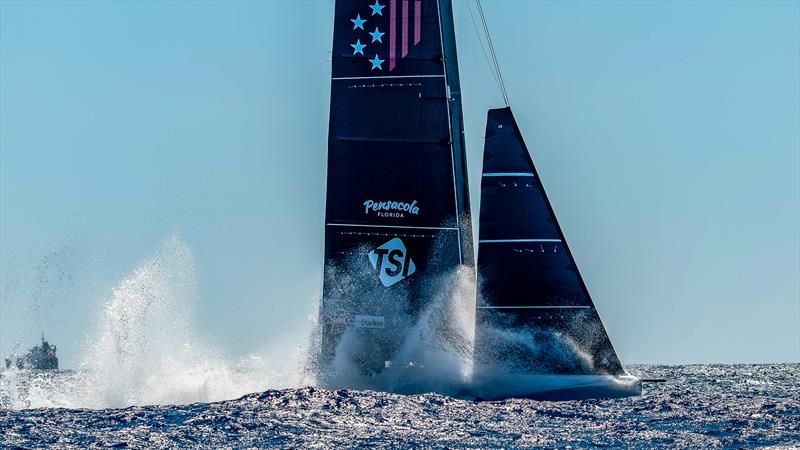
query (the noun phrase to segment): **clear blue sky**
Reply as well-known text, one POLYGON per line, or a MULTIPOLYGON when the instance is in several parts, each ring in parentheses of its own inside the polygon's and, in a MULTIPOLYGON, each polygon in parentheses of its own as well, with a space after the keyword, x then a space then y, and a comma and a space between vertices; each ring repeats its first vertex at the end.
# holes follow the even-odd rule
MULTIPOLYGON (((152 254, 177 226, 194 255, 199 283, 198 320, 204 332, 234 355, 245 355, 304 330, 321 284, 332 2, 1 2, 0 7, 0 351, 5 357, 16 339, 34 340, 42 329, 59 345, 64 366, 72 366, 98 307, 122 278, 152 254)), ((628 363, 800 361, 800 2, 523 2, 485 1, 486 14, 516 115, 586 281, 621 357, 628 363)), ((455 7, 473 208, 477 209, 485 109, 502 106, 464 3, 457 1, 455 7)))

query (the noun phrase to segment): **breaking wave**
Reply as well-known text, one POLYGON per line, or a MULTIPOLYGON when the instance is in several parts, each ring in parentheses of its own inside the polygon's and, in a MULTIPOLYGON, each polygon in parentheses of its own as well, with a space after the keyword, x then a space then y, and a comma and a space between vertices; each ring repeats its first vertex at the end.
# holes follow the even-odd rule
POLYGON ((301 366, 302 349, 283 349, 281 363, 261 355, 252 355, 239 359, 230 359, 200 332, 194 317, 195 306, 198 298, 196 275, 191 251, 176 232, 163 243, 152 258, 137 267, 117 285, 96 315, 95 326, 85 337, 82 352, 83 358, 76 370, 54 374, 45 372, 30 374, 17 370, 6 370, 0 377, 0 405, 16 409, 44 407, 101 408, 151 404, 179 404, 225 400, 269 388, 281 388, 303 384, 301 366))

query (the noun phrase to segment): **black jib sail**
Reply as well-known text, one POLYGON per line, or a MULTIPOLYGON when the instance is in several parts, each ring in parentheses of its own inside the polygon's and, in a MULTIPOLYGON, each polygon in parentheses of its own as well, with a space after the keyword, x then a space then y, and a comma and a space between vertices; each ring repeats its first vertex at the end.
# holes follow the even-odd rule
POLYGON ((478 265, 480 292, 477 305, 476 360, 483 365, 517 373, 587 375, 621 375, 625 373, 603 326, 576 265, 510 108, 490 110, 488 114, 482 176, 478 265))
POLYGON ((394 353, 405 328, 411 325, 439 280, 461 264, 473 265, 472 241, 468 222, 469 208, 455 42, 450 0, 336 0, 335 8, 327 180, 324 287, 321 308, 321 372, 331 372, 334 359, 344 357, 366 374, 374 374, 393 363, 394 353), (345 338, 349 341, 346 349, 340 343, 345 338))

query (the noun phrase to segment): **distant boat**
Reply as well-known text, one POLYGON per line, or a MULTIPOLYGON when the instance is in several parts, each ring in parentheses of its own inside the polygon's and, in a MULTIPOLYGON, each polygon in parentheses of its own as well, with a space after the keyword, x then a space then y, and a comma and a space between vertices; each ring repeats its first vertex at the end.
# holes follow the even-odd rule
MULTIPOLYGON (((448 278, 460 267, 474 268, 473 247, 459 77, 451 0, 337 0, 335 4, 325 232, 325 269, 321 309, 321 354, 319 369, 324 384, 342 388, 336 377, 336 361, 345 359, 369 377, 394 366, 413 367, 416 362, 404 360, 397 354, 405 336, 429 302, 449 287, 448 278)), ((476 387, 483 398, 510 396, 542 398, 614 397, 641 394, 641 382, 627 375, 609 340, 557 222, 509 107, 488 112, 481 199, 479 254, 477 269, 479 285, 474 353, 476 387), (526 338, 508 343, 498 337, 508 330, 526 338)))
POLYGON ((32 348, 24 355, 13 355, 9 358, 5 359, 6 368, 16 367, 17 369, 40 370, 58 370, 58 359, 56 355, 57 347, 49 344, 42 334, 41 340, 41 344, 32 348))

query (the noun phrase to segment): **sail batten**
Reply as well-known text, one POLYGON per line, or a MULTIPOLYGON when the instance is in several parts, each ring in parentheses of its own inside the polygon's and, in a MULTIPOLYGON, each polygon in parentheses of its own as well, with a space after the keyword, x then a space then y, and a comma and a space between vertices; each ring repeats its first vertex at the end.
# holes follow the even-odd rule
POLYGON ((538 238, 536 239, 495 239, 479 240, 479 243, 510 243, 531 242, 562 242, 562 239, 544 238, 538 238))
POLYGON ((485 177, 533 177, 534 175, 533 173, 521 172, 500 172, 496 173, 483 173, 482 176, 485 177))

